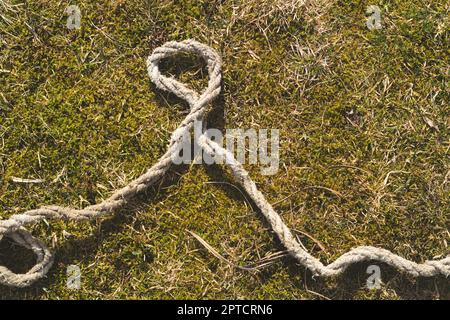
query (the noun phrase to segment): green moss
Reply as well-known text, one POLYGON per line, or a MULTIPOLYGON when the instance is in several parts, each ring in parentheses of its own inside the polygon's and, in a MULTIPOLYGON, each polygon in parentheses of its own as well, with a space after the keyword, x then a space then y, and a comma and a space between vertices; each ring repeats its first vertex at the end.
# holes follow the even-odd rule
MULTIPOLYGON (((328 263, 356 245, 379 245, 418 262, 448 253, 450 217, 448 178, 449 163, 448 20, 445 1, 381 1, 383 29, 371 32, 365 25, 366 1, 336 1, 317 22, 306 8, 294 12, 272 10, 271 2, 172 1, 84 1, 80 6, 82 13, 81 30, 67 30, 63 2, 29 1, 16 12, 5 12, 12 22, 0 21, 0 218, 45 204, 80 206, 99 201, 150 167, 163 153, 170 134, 185 115, 185 103, 155 88, 148 79, 145 61, 152 50, 166 41, 193 38, 217 48, 223 59, 225 128, 280 128, 280 170, 275 176, 261 176, 259 166, 246 166, 260 188, 291 228, 309 233, 327 249, 323 252, 312 239, 299 232, 298 237, 309 251, 328 263), (10 182, 12 177, 45 178, 45 184, 24 185, 10 182), (423 117, 432 120, 439 130, 429 127, 423 117), (246 6, 261 8, 241 14, 246 6)), ((365 288, 367 265, 355 266, 340 279, 316 280, 290 258, 279 259, 259 272, 242 272, 215 258, 185 230, 195 232, 235 265, 258 265, 261 259, 284 249, 273 236, 261 215, 247 202, 225 169, 196 166, 173 168, 168 177, 115 216, 83 224, 51 222, 33 227, 33 233, 55 246, 56 262, 48 277, 27 289, 0 288, 1 298, 127 298, 131 299, 214 298, 298 299, 305 298, 448 298, 450 293, 447 279, 411 279, 382 265, 383 289, 372 291, 365 288), (66 267, 72 263, 82 269, 82 288, 78 292, 66 289, 66 267)), ((207 84, 201 62, 191 56, 165 62, 164 69, 199 90, 207 84)), ((0 243, 0 262, 22 272, 33 262, 29 252, 18 252, 5 241, 0 243)))

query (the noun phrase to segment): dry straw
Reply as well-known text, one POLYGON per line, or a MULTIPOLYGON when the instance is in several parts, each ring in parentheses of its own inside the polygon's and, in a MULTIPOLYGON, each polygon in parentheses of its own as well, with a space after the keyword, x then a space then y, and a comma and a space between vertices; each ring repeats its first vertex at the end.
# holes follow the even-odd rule
MULTIPOLYGON (((159 89, 171 92, 188 103, 190 107, 190 112, 173 133, 166 152, 147 172, 113 194, 101 203, 78 209, 56 206, 45 206, 19 214, 13 215, 8 219, 0 221, 0 237, 7 236, 20 245, 33 250, 37 259, 36 264, 25 274, 16 274, 4 266, 0 266, 0 284, 17 287, 26 287, 46 275, 53 263, 53 257, 45 244, 31 235, 24 227, 48 219, 56 219, 76 221, 88 220, 111 213, 122 207, 133 197, 158 181, 168 170, 172 163, 171 159, 182 147, 182 137, 189 133, 195 121, 204 121, 210 102, 218 96, 221 90, 221 58, 214 50, 207 46, 192 40, 188 40, 181 42, 169 42, 156 49, 147 61, 148 71, 151 79, 159 89), (192 90, 173 78, 161 75, 158 65, 161 59, 171 57, 180 53, 189 53, 201 56, 206 62, 209 75, 208 87, 200 94, 192 90)), ((302 265, 318 276, 334 276, 340 274, 349 266, 357 262, 374 260, 385 263, 411 275, 428 277, 442 275, 446 277, 450 276, 450 256, 440 260, 427 261, 419 264, 401 257, 385 249, 367 246, 360 246, 344 254, 329 265, 325 265, 302 248, 278 214, 268 202, 240 163, 236 161, 233 155, 203 134, 198 142, 202 149, 211 156, 221 158, 231 169, 235 179, 239 182, 270 224, 273 230, 287 250, 302 265)))

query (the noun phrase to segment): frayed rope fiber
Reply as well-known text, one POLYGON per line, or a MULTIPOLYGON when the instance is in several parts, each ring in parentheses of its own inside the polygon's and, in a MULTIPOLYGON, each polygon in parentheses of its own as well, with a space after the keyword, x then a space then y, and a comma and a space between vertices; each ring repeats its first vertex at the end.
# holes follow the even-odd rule
MULTIPOLYGON (((116 191, 108 198, 100 203, 79 209, 51 205, 13 215, 9 219, 0 221, 0 237, 7 236, 20 245, 32 250, 36 256, 36 264, 25 274, 16 274, 4 266, 0 266, 0 284, 16 287, 26 287, 45 276, 53 264, 53 256, 45 244, 31 235, 24 227, 37 223, 46 219, 80 221, 93 219, 113 212, 124 206, 131 198, 151 186, 167 172, 172 162, 172 156, 178 153, 182 145, 183 136, 189 133, 195 121, 204 121, 210 102, 218 96, 221 90, 221 58, 214 50, 207 46, 192 40, 179 42, 169 42, 156 49, 147 61, 148 72, 151 79, 159 89, 171 92, 188 103, 190 107, 189 113, 172 135, 166 153, 148 171, 124 187, 116 191), (175 79, 161 75, 158 64, 161 60, 180 53, 189 53, 199 55, 205 60, 209 75, 208 86, 200 95, 175 79)), ((198 143, 203 150, 212 157, 223 160, 230 168, 235 178, 245 190, 267 220, 275 233, 291 255, 303 266, 317 276, 334 276, 341 273, 352 264, 364 261, 376 260, 387 264, 413 276, 431 277, 439 275, 450 276, 450 255, 441 260, 427 261, 421 264, 403 258, 387 250, 369 246, 362 246, 355 248, 341 256, 331 264, 325 265, 302 248, 277 212, 271 206, 243 167, 230 152, 220 146, 205 135, 201 135, 198 143)))

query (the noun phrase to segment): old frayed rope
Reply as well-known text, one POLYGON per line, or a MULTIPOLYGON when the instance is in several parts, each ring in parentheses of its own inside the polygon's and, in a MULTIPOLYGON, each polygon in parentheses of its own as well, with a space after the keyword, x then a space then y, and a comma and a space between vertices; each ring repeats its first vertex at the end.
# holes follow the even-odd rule
MULTIPOLYGON (((188 103, 190 107, 189 113, 172 135, 166 153, 144 174, 113 194, 109 198, 98 204, 89 206, 83 209, 78 209, 56 206, 46 206, 11 216, 8 220, 0 220, 0 237, 7 236, 20 245, 33 250, 37 258, 36 265, 25 274, 17 274, 5 267, 0 266, 0 284, 18 287, 26 287, 46 275, 53 263, 53 257, 45 244, 31 235, 24 227, 41 221, 45 219, 58 219, 79 221, 92 219, 112 212, 124 206, 131 198, 152 185, 167 172, 172 162, 172 156, 178 153, 182 145, 183 136, 189 133, 195 121, 204 121, 210 102, 219 95, 221 88, 221 58, 214 50, 207 46, 191 40, 180 42, 169 42, 154 50, 153 54, 149 57, 147 63, 149 75, 158 88, 171 92, 188 103), (158 67, 158 63, 165 58, 171 57, 180 53, 191 53, 201 56, 206 62, 209 74, 208 86, 204 92, 199 94, 176 80, 162 75, 158 67)), ((287 249, 298 261, 302 265, 310 270, 314 275, 323 276, 332 276, 340 274, 350 265, 361 261, 376 260, 385 263, 414 276, 423 276, 427 277, 439 275, 450 276, 450 256, 441 260, 427 261, 421 264, 405 259, 387 250, 369 246, 358 247, 344 254, 328 266, 322 263, 303 249, 279 216, 258 189, 242 165, 235 160, 232 154, 204 135, 201 135, 198 143, 204 151, 212 157, 219 158, 230 167, 234 176, 257 206, 270 224, 273 230, 287 249)))

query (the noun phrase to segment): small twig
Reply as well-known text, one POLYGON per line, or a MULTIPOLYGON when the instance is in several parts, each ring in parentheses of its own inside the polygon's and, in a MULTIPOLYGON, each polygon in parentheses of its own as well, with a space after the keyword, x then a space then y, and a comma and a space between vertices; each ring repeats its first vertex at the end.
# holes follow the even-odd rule
POLYGON ((11 177, 11 180, 16 183, 30 183, 28 184, 37 183, 42 183, 46 181, 43 179, 27 179, 15 177, 11 177))
POLYGON ((210 252, 216 257, 221 260, 234 267, 241 270, 248 271, 258 271, 268 266, 273 264, 276 260, 280 259, 289 255, 287 251, 282 251, 276 252, 265 257, 259 260, 259 261, 253 264, 256 266, 239 266, 225 258, 203 239, 198 235, 193 232, 186 229, 186 231, 194 237, 210 252))
POLYGON ((65 165, 62 169, 53 180, 52 183, 58 183, 56 182, 60 181, 60 179, 65 173, 66 168, 65 165))
POLYGON ((274 207, 278 204, 288 199, 294 195, 304 190, 298 190, 294 192, 279 200, 273 203, 272 204, 273 208, 274 207))
POLYGON ((219 253, 210 245, 198 235, 193 232, 186 229, 187 232, 189 233, 195 238, 211 253, 217 258, 234 267, 241 270, 248 271, 254 271, 255 269, 256 268, 247 267, 243 267, 235 264, 224 257, 219 253))
POLYGON ((334 190, 330 188, 321 186, 307 186, 309 187, 305 187, 305 189, 311 189, 315 188, 316 189, 320 189, 328 191, 337 196, 341 198, 345 198, 342 194, 337 191, 334 190))
POLYGON ((403 173, 408 174, 409 172, 401 170, 393 170, 395 171, 391 171, 387 173, 385 178, 383 182, 383 186, 386 186, 388 182, 388 180, 391 174, 398 173, 403 173))
POLYGON ((330 169, 333 168, 349 168, 362 171, 363 172, 367 174, 372 176, 372 173, 368 171, 363 169, 356 166, 343 164, 339 164, 341 165, 333 165, 329 167, 330 169))
POLYGON ((308 233, 307 232, 296 229, 291 229, 294 230, 296 232, 300 233, 304 235, 310 239, 323 251, 328 254, 328 252, 323 244, 318 240, 308 233))
POLYGON ((204 184, 222 184, 230 186, 236 189, 242 195, 245 200, 245 202, 249 204, 251 207, 251 203, 247 197, 241 189, 235 185, 227 182, 221 181, 210 181, 208 182, 204 182, 204 184))
POLYGON ((326 300, 331 300, 331 298, 325 296, 317 292, 310 290, 307 288, 306 289, 307 292, 322 298, 326 300))

